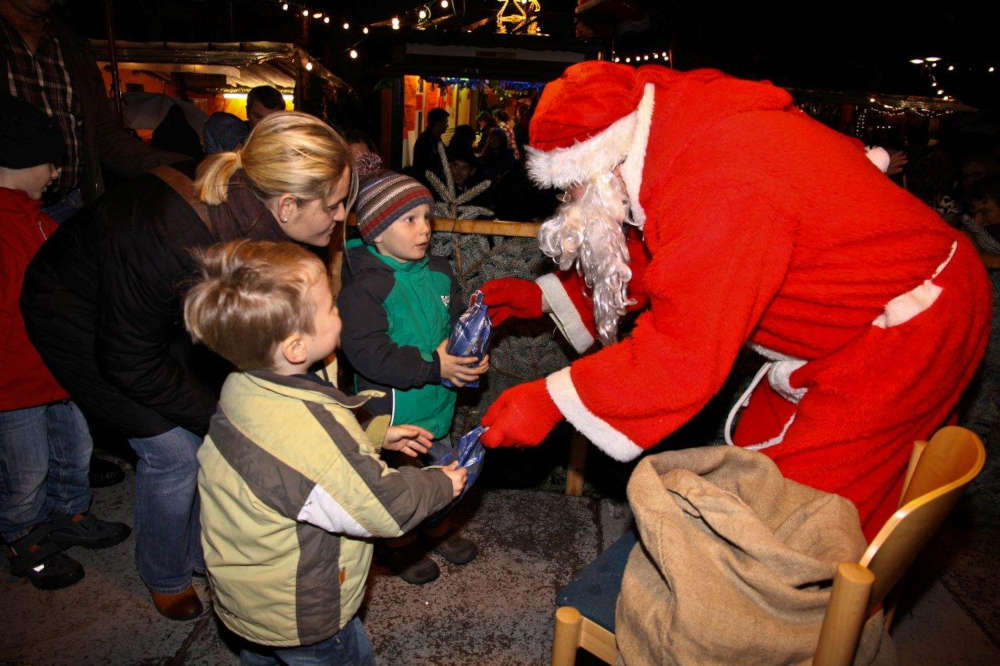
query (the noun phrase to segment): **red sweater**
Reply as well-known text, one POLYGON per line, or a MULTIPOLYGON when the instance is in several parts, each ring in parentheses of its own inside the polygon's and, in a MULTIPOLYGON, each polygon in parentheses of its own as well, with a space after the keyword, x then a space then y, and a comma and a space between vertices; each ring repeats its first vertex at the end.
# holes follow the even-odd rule
POLYGON ((2 291, 2 307, 0 311, 0 368, 0 410, 10 410, 38 406, 69 398, 68 394, 53 377, 28 339, 19 304, 21 290, 26 268, 47 237, 56 230, 57 224, 41 212, 39 201, 33 200, 21 191, 0 187, 0 225, 4 230, 0 237, 0 287, 2 291))

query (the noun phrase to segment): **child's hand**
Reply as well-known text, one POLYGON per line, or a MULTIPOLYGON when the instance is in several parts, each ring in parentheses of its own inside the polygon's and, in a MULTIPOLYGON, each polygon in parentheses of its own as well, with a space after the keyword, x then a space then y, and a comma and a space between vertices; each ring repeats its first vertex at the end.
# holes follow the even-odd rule
POLYGON ((421 427, 412 425, 389 426, 386 432, 385 439, 382 445, 383 449, 398 451, 411 457, 416 457, 420 454, 425 454, 431 449, 433 437, 432 433, 421 427))
POLYGON ((458 461, 454 461, 449 465, 440 469, 448 476, 452 483, 453 489, 453 497, 457 497, 462 491, 467 480, 468 470, 463 467, 459 467, 458 461))
POLYGON ((440 360, 440 374, 442 378, 450 381, 453 385, 460 387, 475 380, 487 371, 489 366, 489 358, 487 354, 480 363, 475 356, 458 357, 447 353, 446 348, 448 341, 447 337, 441 342, 436 350, 440 360))

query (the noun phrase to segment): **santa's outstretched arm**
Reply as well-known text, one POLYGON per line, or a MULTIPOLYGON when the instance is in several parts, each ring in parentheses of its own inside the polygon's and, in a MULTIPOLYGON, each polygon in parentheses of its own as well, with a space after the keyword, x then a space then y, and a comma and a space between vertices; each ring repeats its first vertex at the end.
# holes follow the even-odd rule
MULTIPOLYGON (((658 243, 643 281, 650 296, 650 310, 640 316, 632 335, 541 380, 512 388, 500 396, 482 420, 490 429, 482 439, 487 446, 536 445, 563 416, 597 446, 620 461, 633 458, 691 419, 721 387, 737 354, 782 283, 792 248, 792 229, 766 203, 752 197, 729 195, 673 207, 670 228, 658 243)), ((719 188, 717 192, 739 192, 738 188, 719 188)))

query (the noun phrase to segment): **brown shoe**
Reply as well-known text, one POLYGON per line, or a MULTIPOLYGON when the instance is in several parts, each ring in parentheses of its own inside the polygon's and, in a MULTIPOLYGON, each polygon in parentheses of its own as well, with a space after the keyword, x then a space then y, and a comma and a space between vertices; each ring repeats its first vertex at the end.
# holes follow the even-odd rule
POLYGON ((193 586, 189 586, 186 590, 173 594, 166 594, 150 591, 153 603, 159 613, 171 620, 184 621, 196 618, 203 614, 204 608, 193 586))

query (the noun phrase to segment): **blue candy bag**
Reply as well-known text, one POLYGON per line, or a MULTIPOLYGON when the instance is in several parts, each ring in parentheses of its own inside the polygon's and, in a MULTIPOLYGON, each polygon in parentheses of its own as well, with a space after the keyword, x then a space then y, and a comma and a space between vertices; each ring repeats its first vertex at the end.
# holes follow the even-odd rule
POLYGON ((485 449, 480 440, 481 435, 486 429, 482 426, 478 426, 460 438, 458 445, 433 462, 436 465, 447 466, 457 459, 461 467, 465 467, 468 471, 467 481, 460 495, 452 501, 457 502, 471 487, 480 474, 485 458, 485 449))
MULTIPOLYGON (((470 307, 461 315, 451 331, 446 349, 447 353, 457 356, 475 356, 480 362, 486 354, 487 347, 492 333, 492 324, 487 312, 488 307, 483 301, 483 293, 477 289, 470 301, 470 307)), ((468 387, 479 387, 479 379, 464 385, 468 387)), ((453 387, 452 383, 446 379, 442 379, 442 384, 448 387, 453 387)))

